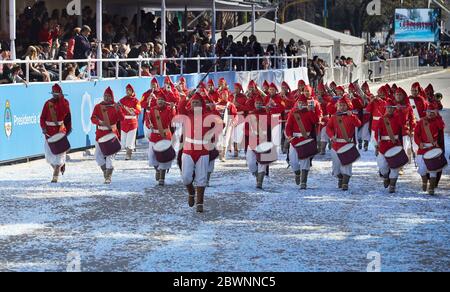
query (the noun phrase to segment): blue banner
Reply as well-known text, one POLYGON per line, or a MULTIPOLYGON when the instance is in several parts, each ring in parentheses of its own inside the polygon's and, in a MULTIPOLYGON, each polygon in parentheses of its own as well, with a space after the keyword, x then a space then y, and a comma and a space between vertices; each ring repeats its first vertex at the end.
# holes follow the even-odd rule
MULTIPOLYGON (((44 155, 44 139, 40 126, 40 115, 45 101, 51 97, 50 91, 53 83, 32 83, 27 86, 23 84, 5 85, 0 86, 0 123, 3 123, 3 130, 0 134, 0 163, 44 155)), ((108 86, 112 87, 116 102, 124 96, 126 84, 131 84, 135 89, 137 97, 140 99, 143 93, 149 90, 151 78, 147 77, 139 78, 113 79, 95 81, 81 81, 60 83, 66 98, 70 102, 73 130, 69 138, 72 149, 81 149, 95 145, 95 126, 91 124, 90 119, 94 106, 102 100, 103 93, 108 86)), ((233 91, 233 84, 238 79, 235 72, 211 73, 205 81, 212 79, 217 83, 220 77, 225 79, 233 91)), ((195 88, 205 74, 184 74, 188 88, 195 88)), ((143 135, 142 116, 141 114, 138 135, 143 135)), ((171 76, 173 81, 177 83, 181 76, 171 76)), ((273 70, 271 74, 280 75, 280 70, 273 70)), ((164 77, 158 77, 158 81, 163 84, 164 77)), ((276 78, 266 76, 271 80, 276 78)))

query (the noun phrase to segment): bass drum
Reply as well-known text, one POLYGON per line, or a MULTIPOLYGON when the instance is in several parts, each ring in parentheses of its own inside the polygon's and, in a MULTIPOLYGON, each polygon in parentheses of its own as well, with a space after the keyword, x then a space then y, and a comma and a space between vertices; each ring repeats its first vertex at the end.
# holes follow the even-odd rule
POLYGON ((448 163, 445 157, 445 155, 441 148, 436 148, 426 152, 423 156, 423 159, 428 171, 440 171, 446 167, 448 163))
POLYGON ((68 151, 71 147, 66 134, 64 133, 57 133, 47 139, 48 144, 51 151, 54 155, 58 155, 68 151))
POLYGON ((171 140, 161 140, 153 145, 153 148, 155 155, 156 160, 160 163, 165 163, 170 162, 174 160, 176 156, 176 152, 172 146, 172 144, 171 140))
POLYGON ((345 166, 353 163, 356 161, 360 158, 360 154, 356 147, 356 145, 352 143, 350 143, 343 146, 337 151, 337 155, 343 166, 345 166))
POLYGON ((304 160, 302 159, 307 159, 318 154, 317 141, 314 139, 307 139, 295 145, 295 148, 297 152, 298 156, 299 159, 304 160))
POLYGON ((391 169, 397 169, 402 167, 409 163, 409 159, 404 149, 400 146, 396 146, 388 150, 384 155, 385 158, 388 164, 391 169))
POLYGON ((121 144, 115 133, 111 133, 104 136, 98 140, 98 143, 103 155, 108 156, 114 155, 118 153, 121 149, 121 144))
POLYGON ((264 142, 260 144, 259 144, 254 151, 256 154, 256 158, 258 163, 264 165, 270 164, 278 160, 278 156, 275 145, 271 142, 264 142))

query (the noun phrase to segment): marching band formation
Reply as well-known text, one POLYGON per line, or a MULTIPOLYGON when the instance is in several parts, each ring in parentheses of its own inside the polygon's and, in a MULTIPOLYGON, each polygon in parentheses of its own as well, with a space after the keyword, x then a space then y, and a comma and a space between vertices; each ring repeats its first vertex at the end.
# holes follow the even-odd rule
MULTIPOLYGON (((307 181, 314 157, 326 154, 328 145, 332 161, 332 175, 338 179, 338 188, 348 191, 353 164, 360 156, 359 151, 368 151, 370 142, 374 143, 377 165, 385 188, 389 188, 389 193, 395 193, 398 178, 407 164, 414 162, 422 179, 423 190, 434 195, 444 168, 447 164, 444 145, 444 122, 440 115, 442 94, 435 94, 431 83, 424 91, 418 82, 412 85, 410 97, 401 87, 384 85, 373 95, 366 82, 361 86, 356 82, 348 85, 348 94, 343 86, 320 84, 314 89, 302 80, 298 81, 297 89, 293 90, 283 81, 280 91, 275 83, 264 82, 261 89, 255 81, 250 81, 245 92, 242 85, 237 82, 231 90, 225 79, 219 79, 217 87, 211 79, 205 85, 202 81, 196 89, 190 91, 183 76, 176 85, 166 76, 162 88, 155 77, 151 82, 151 86, 139 101, 132 86, 126 86, 126 96, 116 103, 112 89, 107 88, 103 95, 103 101, 95 106, 90 120, 96 127, 95 158, 104 175, 105 183, 110 185, 114 168, 114 157, 119 151, 125 150, 125 160, 131 160, 136 141, 139 114, 144 110, 144 133, 149 142, 148 155, 149 166, 155 168, 155 179, 160 186, 164 186, 166 174, 175 160, 181 170, 182 180, 188 192, 188 203, 190 207, 196 206, 197 212, 203 212, 204 195, 214 169, 216 160, 225 161, 227 153, 237 158, 244 151, 249 171, 256 177, 256 188, 262 188, 264 179, 269 173, 270 164, 278 160, 278 148, 287 154, 287 160, 295 176, 295 182, 302 189, 307 189, 307 181)), ((52 96, 43 107, 40 124, 45 138, 45 157, 53 169, 52 183, 58 182, 59 174, 64 174, 66 152, 71 148, 67 137, 72 129, 69 102, 65 99, 60 86, 56 84, 52 87, 52 96)))

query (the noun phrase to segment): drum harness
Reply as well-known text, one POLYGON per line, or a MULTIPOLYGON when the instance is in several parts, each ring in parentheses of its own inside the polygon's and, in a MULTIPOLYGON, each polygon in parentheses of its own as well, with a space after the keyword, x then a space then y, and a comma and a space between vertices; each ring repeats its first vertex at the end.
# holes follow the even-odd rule
POLYGON ((60 124, 57 119, 57 115, 55 109, 55 105, 51 102, 49 102, 48 107, 50 114, 51 119, 55 126, 59 126, 60 128, 60 130, 64 128, 64 123, 60 124))

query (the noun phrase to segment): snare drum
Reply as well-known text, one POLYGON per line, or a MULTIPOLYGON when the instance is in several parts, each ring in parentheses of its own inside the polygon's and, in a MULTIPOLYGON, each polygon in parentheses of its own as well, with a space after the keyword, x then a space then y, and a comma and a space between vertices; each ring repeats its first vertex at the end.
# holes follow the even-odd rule
POLYGON ((161 140, 153 145, 153 148, 155 155, 156 160, 160 163, 166 163, 170 162, 174 160, 176 156, 176 152, 172 146, 172 144, 171 140, 161 140))
POLYGON ((259 144, 254 151, 256 154, 256 158, 258 163, 263 165, 272 163, 276 161, 277 161, 278 157, 275 145, 271 142, 264 142, 260 144, 259 144))
POLYGON ((63 153, 69 150, 70 148, 70 144, 68 140, 67 135, 64 133, 58 133, 48 138, 47 141, 50 149, 53 154, 58 155, 63 153))
POLYGON ((315 139, 307 139, 295 145, 295 148, 297 152, 299 160, 307 159, 317 154, 318 153, 317 142, 315 139))
POLYGON ((337 151, 337 155, 343 166, 345 166, 353 163, 356 161, 360 158, 360 154, 356 147, 356 145, 352 143, 350 143, 343 146, 337 151))
POLYGON ((104 156, 109 156, 114 155, 120 151, 121 149, 121 144, 115 133, 110 133, 100 138, 98 141, 99 146, 104 156))
POLYGON ((446 167, 447 163, 443 150, 440 148, 436 148, 428 151, 423 155, 423 159, 428 171, 440 171, 444 168, 446 167))
POLYGON ((403 147, 399 146, 395 146, 388 150, 384 155, 385 158, 388 164, 391 169, 397 169, 402 167, 409 163, 409 159, 403 147))

